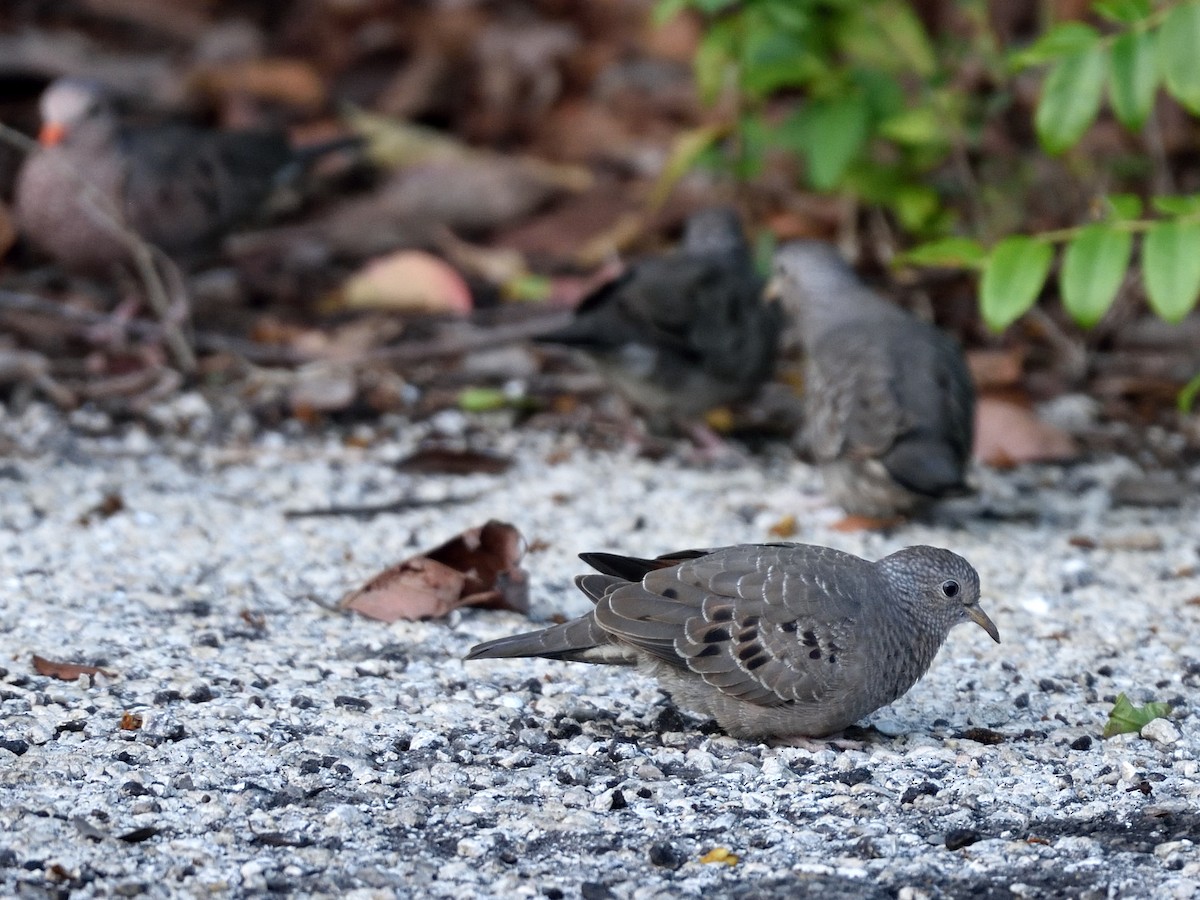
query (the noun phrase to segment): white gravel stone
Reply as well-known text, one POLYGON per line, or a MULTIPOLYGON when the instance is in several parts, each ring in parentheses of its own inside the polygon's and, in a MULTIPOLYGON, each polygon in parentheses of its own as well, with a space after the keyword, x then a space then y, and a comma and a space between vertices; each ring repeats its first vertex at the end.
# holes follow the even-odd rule
POLYGON ((1180 738, 1180 733, 1178 728, 1165 718, 1155 718, 1141 728, 1141 736, 1147 740, 1162 744, 1175 744, 1180 738))

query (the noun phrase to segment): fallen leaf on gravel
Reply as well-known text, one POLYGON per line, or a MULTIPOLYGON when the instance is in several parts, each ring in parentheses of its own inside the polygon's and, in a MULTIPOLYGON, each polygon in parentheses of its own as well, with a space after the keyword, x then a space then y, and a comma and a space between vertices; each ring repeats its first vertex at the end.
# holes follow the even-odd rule
POLYGON ((781 539, 787 539, 793 537, 797 532, 797 521, 795 515, 786 515, 775 523, 769 528, 769 534, 773 537, 781 539))
POLYGON ((32 660, 34 669, 38 674, 66 681, 75 681, 83 674, 90 678, 99 673, 111 677, 114 673, 97 666, 53 661, 34 654, 32 660))
POLYGON ((492 520, 479 528, 470 529, 431 551, 404 561, 375 576, 362 587, 344 596, 337 606, 386 622, 443 617, 458 607, 471 606, 527 612, 529 607, 527 575, 520 567, 523 539, 517 529, 509 524, 492 520))
POLYGON ((89 525, 95 520, 108 518, 125 509, 123 498, 118 492, 110 492, 103 497, 100 502, 79 517, 77 524, 84 526, 89 525))
POLYGON ((1032 410, 1011 401, 982 396, 976 406, 974 456, 985 464, 997 468, 1009 468, 1025 463, 1039 461, 1064 461, 1076 458, 1079 452, 1076 443, 1068 433, 1039 419, 1032 410))
POLYGON ((706 864, 724 864, 730 866, 736 866, 740 860, 739 856, 733 853, 726 848, 722 847, 716 847, 711 850, 700 858, 700 862, 706 864))
POLYGON ((125 712, 122 716, 119 726, 120 729, 126 731, 135 731, 141 729, 143 722, 143 717, 137 714, 125 712))
POLYGON ((402 250, 371 261, 344 284, 338 296, 338 306, 349 309, 374 308, 402 312, 448 313, 468 315, 473 307, 470 290, 458 272, 439 258, 421 251, 402 250))
POLYGON ((1170 714, 1170 705, 1162 702, 1152 702, 1140 707, 1134 707, 1123 691, 1117 698, 1103 732, 1103 737, 1107 738, 1124 733, 1138 733, 1149 722, 1157 718, 1164 718, 1170 714))
POLYGON ((513 463, 511 458, 492 453, 467 449, 457 449, 440 446, 429 446, 417 450, 397 463, 396 466, 400 471, 412 473, 461 475, 480 474, 501 474, 510 469, 513 463))

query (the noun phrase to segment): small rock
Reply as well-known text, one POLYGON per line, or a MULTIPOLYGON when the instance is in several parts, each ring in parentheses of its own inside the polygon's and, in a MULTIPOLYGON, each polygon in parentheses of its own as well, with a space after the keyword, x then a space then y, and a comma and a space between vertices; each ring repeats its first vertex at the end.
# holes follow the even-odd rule
POLYGON ((1175 744, 1180 738, 1180 733, 1177 727, 1165 718, 1156 718, 1144 726, 1141 730, 1141 736, 1147 740, 1162 744, 1175 744))
POLYGON ((982 839, 982 835, 974 829, 964 828, 959 828, 948 831, 945 836, 945 845, 948 850, 957 850, 975 843, 982 839))

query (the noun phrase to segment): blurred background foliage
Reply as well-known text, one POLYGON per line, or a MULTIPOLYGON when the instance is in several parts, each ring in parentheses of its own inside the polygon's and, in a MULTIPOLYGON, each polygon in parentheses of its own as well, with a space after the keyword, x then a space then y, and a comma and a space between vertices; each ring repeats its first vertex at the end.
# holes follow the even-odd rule
POLYGON ((805 186, 887 212, 911 249, 899 258, 910 263, 981 270, 981 313, 992 330, 1002 330, 1031 308, 1046 287, 1057 252, 1062 251, 1056 287, 1067 311, 1080 326, 1093 327, 1107 313, 1134 265, 1134 239, 1140 237, 1141 286, 1153 311, 1169 322, 1182 321, 1200 297, 1200 197, 1192 168, 1175 164, 1196 154, 1195 115, 1200 109, 1200 1, 1098 0, 1089 4, 1043 3, 1032 33, 1017 41, 1006 41, 998 4, 969 0, 948 4, 882 0, 661 0, 656 9, 660 23, 687 10, 705 17, 704 34, 694 59, 697 84, 705 102, 722 111, 726 127, 691 145, 697 161, 751 180, 761 175, 773 153, 801 157, 805 186), (1046 229, 1037 194, 1058 177, 1073 182, 1073 191, 1055 187, 1055 198, 1071 193, 1087 201, 1069 212, 1073 220, 1046 229), (1013 153, 1031 128, 1037 141, 1013 153))

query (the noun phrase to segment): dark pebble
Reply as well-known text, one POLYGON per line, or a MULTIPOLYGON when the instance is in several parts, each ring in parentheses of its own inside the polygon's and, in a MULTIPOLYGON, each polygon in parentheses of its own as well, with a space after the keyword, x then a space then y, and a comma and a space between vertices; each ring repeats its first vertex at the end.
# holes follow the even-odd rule
POLYGON ((656 843, 650 847, 648 855, 650 863, 655 866, 672 870, 678 870, 687 860, 686 855, 668 843, 656 843))
POLYGON ((1085 751, 1090 749, 1092 745, 1092 738, 1087 735, 1083 735, 1071 743, 1070 746, 1073 750, 1085 751))
POLYGON ((365 711, 371 708, 371 704, 368 700, 361 698, 342 695, 334 698, 334 705, 338 707, 360 711, 365 711))
POLYGON ((21 756, 27 752, 29 748, 28 742, 20 739, 0 739, 0 748, 8 751, 17 756, 21 756))
POLYGON ((615 896, 607 886, 601 883, 591 882, 585 882, 580 885, 580 891, 582 900, 612 900, 615 896))
POLYGON ((211 701, 214 695, 211 689, 208 685, 200 685, 188 694, 187 698, 190 702, 197 703, 201 703, 211 701))
POLYGON ((313 700, 307 696, 302 694, 297 694, 291 698, 290 704, 293 708, 304 709, 312 708, 315 704, 313 700))
POLYGON ((979 841, 983 837, 978 832, 973 829, 962 828, 964 829, 954 829, 948 832, 945 837, 945 845, 948 850, 957 850, 975 843, 979 841))

